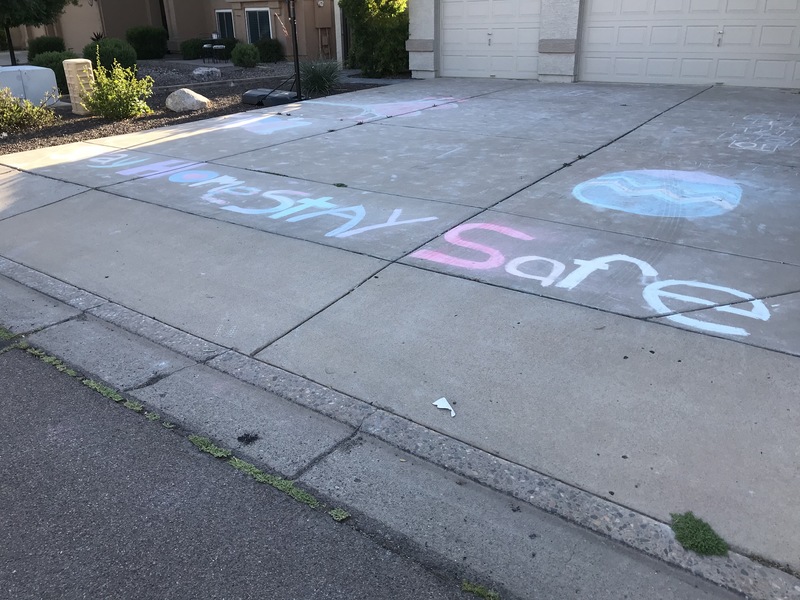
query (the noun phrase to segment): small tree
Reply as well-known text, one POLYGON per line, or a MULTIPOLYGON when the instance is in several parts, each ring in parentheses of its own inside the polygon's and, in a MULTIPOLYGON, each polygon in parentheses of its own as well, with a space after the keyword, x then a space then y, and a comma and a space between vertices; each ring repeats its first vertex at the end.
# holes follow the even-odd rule
POLYGON ((9 44, 10 55, 12 66, 17 64, 15 55, 11 41, 10 29, 21 25, 32 26, 40 26, 54 23, 62 13, 67 5, 72 4, 77 5, 79 0, 0 0, 0 20, 3 25, 9 44))

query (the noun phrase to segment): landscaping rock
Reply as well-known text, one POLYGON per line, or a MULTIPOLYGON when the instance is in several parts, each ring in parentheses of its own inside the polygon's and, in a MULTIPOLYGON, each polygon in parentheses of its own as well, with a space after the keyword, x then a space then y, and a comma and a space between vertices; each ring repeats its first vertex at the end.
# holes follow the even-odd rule
POLYGON ((191 75, 192 79, 196 81, 204 82, 218 80, 222 79, 222 73, 220 69, 212 67, 199 67, 194 69, 191 75))
POLYGON ((210 107, 212 103, 209 99, 187 88, 182 88, 170 94, 166 99, 165 104, 168 109, 174 112, 184 112, 200 110, 210 107))

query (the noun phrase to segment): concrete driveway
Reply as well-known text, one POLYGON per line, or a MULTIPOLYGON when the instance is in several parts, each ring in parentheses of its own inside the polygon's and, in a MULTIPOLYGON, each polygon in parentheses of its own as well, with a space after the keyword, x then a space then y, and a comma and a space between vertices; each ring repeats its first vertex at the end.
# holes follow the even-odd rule
MULTIPOLYGON (((771 89, 585 84, 556 85, 496 80, 441 79, 417 81, 168 128, 0 157, 0 273, 23 282, 47 275, 120 308, 187 333, 237 359, 264 363, 359 400, 417 426, 666 523, 672 513, 690 510, 707 519, 736 549, 800 569, 800 384, 800 107, 797 93, 771 89), (456 416, 431 404, 446 396, 456 416)), ((165 386, 181 373, 139 386, 165 386)), ((209 366, 227 370, 219 356, 209 366)))

